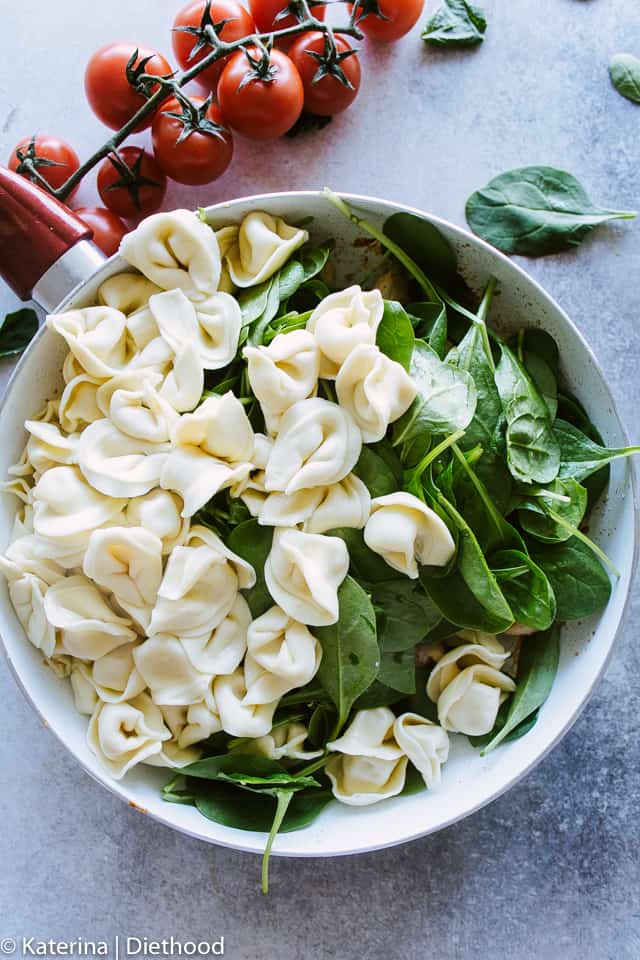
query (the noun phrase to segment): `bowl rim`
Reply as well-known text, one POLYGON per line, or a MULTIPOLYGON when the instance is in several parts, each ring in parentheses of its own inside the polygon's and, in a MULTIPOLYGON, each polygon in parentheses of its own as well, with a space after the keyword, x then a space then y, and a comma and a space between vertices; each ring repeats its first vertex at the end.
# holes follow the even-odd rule
MULTIPOLYGON (((627 619, 632 601, 632 589, 640 554, 640 504, 638 496, 637 467, 632 459, 628 463, 633 515, 633 549, 626 592, 617 625, 599 669, 574 710, 553 739, 531 761, 488 796, 473 804, 464 811, 451 816, 438 823, 410 833, 404 837, 371 843, 356 849, 297 851, 278 850, 277 840, 270 855, 288 858, 338 857, 373 852, 413 841, 445 829, 475 813, 507 792, 534 769, 552 751, 571 729, 580 716, 607 668, 621 630, 627 619)), ((557 313, 580 341, 600 377, 613 415, 619 425, 626 445, 630 445, 628 432, 619 412, 607 378, 591 346, 575 323, 545 288, 518 263, 467 229, 415 206, 365 194, 336 191, 339 197, 356 206, 360 203, 373 206, 383 213, 409 212, 447 229, 472 246, 478 247, 503 264, 533 288, 557 313)), ((253 854, 259 853, 256 848, 229 840, 206 836, 159 813, 141 807, 128 796, 124 782, 111 780, 106 773, 102 776, 89 768, 48 721, 27 690, 11 658, 3 636, 0 631, 0 644, 4 658, 22 694, 45 726, 91 778, 129 806, 179 833, 210 844, 253 854)), ((316 201, 326 199, 322 190, 314 189, 253 194, 222 201, 201 208, 206 217, 244 204, 277 201, 283 197, 316 201)), ((0 422, 12 391, 32 350, 47 330, 43 323, 20 358, 10 377, 0 402, 0 422)), ((101 266, 73 287, 56 307, 56 312, 65 307, 90 282, 119 258, 118 252, 105 260, 101 266)), ((247 837, 256 837, 256 831, 246 831, 247 837)))

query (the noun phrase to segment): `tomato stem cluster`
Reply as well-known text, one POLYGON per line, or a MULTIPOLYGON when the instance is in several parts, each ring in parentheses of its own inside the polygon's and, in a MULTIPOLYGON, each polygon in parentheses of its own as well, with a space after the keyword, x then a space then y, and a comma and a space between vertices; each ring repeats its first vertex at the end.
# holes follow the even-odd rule
POLYGON ((184 71, 161 77, 137 71, 135 77, 136 87, 145 91, 146 100, 136 113, 99 148, 57 189, 52 188, 38 170, 36 162, 26 157, 22 162, 26 173, 42 187, 63 202, 72 192, 89 171, 107 157, 118 156, 117 150, 125 140, 140 127, 141 122, 153 113, 170 96, 177 96, 180 101, 185 101, 181 89, 219 59, 243 49, 249 58, 251 47, 263 51, 268 50, 276 40, 310 31, 323 32, 328 47, 335 48, 334 34, 341 34, 362 40, 362 34, 357 25, 358 4, 354 4, 348 24, 341 26, 330 26, 312 14, 308 0, 298 0, 299 22, 291 26, 268 33, 254 33, 236 41, 226 42, 220 38, 219 33, 223 25, 210 22, 203 25, 202 33, 211 49, 207 56, 184 71))

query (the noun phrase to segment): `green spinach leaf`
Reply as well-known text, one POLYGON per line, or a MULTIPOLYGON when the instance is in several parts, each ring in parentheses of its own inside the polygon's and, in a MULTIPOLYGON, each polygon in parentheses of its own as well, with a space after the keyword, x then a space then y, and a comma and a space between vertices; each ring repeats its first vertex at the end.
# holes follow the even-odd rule
POLYGON ((379 682, 387 687, 406 695, 415 693, 416 689, 415 670, 415 655, 413 649, 408 650, 388 651, 381 652, 378 676, 379 682))
POLYGON ((23 308, 6 315, 0 327, 0 358, 21 353, 27 346, 38 330, 38 320, 35 311, 29 308, 23 308))
POLYGON ((434 302, 425 301, 410 304, 407 310, 414 329, 415 336, 426 341, 441 360, 445 357, 447 338, 447 314, 445 305, 442 301, 434 302))
POLYGON ((442 6, 437 9, 425 27, 422 36, 425 42, 433 45, 449 47, 467 47, 480 44, 483 40, 487 25, 486 17, 483 9, 469 0, 444 0, 442 6))
MULTIPOLYGON (((381 652, 395 652, 413 649, 441 620, 441 614, 418 582, 405 577, 401 579, 389 579, 385 582, 373 584, 371 588, 371 598, 377 613, 378 633, 378 640, 381 652)), ((389 567, 389 577, 393 573, 389 567)))
POLYGON ((611 585, 609 577, 601 562, 590 548, 573 536, 572 538, 564 543, 554 544, 529 543, 529 551, 534 560, 543 570, 552 586, 557 601, 557 616, 559 620, 575 620, 587 617, 602 610, 608 602, 611 592, 611 585))
POLYGON ((528 534, 538 540, 550 543, 567 541, 572 535, 571 531, 549 517, 547 508, 552 508, 555 513, 572 526, 578 528, 583 519, 587 508, 588 495, 586 488, 572 478, 556 479, 548 488, 553 497, 545 496, 545 489, 541 487, 535 497, 530 495, 518 506, 518 519, 523 530, 528 534), (568 502, 557 500, 558 496, 568 498, 568 502))
POLYGON ((560 450, 559 478, 572 478, 580 482, 584 480, 594 473, 615 460, 640 453, 640 446, 633 446, 626 448, 606 448, 588 437, 580 429, 565 421, 558 419, 553 426, 553 431, 560 450))
POLYGON ((559 658, 559 628, 557 624, 546 631, 524 639, 519 656, 517 686, 511 698, 508 712, 504 725, 482 751, 483 756, 493 749, 521 724, 542 706, 550 693, 557 670, 559 658))
POLYGON ((376 617, 370 598, 362 587, 352 577, 347 576, 338 591, 339 607, 338 623, 314 629, 323 651, 322 661, 317 674, 318 680, 331 697, 338 711, 338 731, 346 723, 352 704, 377 676, 380 657, 376 634, 376 617))
POLYGON ((556 599, 548 578, 539 566, 523 551, 510 549, 497 552, 490 557, 490 566, 512 611, 516 621, 538 631, 547 630, 556 618, 556 599))
POLYGON ((620 53, 612 56, 609 66, 611 80, 617 91, 625 98, 635 103, 640 103, 640 59, 628 53, 620 53))
POLYGON ((466 219, 474 233, 504 252, 534 257, 558 252, 581 243, 590 231, 599 225, 613 219, 631 219, 636 216, 633 212, 608 210, 593 203, 578 180, 568 172, 547 166, 531 166, 511 170, 491 180, 487 186, 471 195, 466 204, 466 219))
POLYGON ((353 471, 365 484, 373 498, 396 492, 400 486, 402 475, 402 466, 397 456, 389 444, 382 443, 374 449, 368 445, 363 445, 361 454, 353 471))
POLYGON ((383 229, 385 236, 404 251, 425 273, 444 286, 453 286, 458 279, 456 255, 452 247, 435 225, 414 214, 406 212, 399 212, 391 215, 385 222, 383 229))
POLYGON ((385 303, 383 316, 377 331, 376 342, 381 351, 393 360, 399 363, 408 371, 410 367, 415 338, 410 318, 399 302, 386 300, 385 303))
POLYGON ((244 592, 248 604, 254 618, 258 617, 272 606, 274 602, 267 588, 264 576, 264 568, 267 557, 271 549, 273 537, 273 528, 259 525, 256 519, 251 519, 240 524, 232 530, 227 542, 228 547, 252 565, 256 575, 256 583, 254 587, 244 592))

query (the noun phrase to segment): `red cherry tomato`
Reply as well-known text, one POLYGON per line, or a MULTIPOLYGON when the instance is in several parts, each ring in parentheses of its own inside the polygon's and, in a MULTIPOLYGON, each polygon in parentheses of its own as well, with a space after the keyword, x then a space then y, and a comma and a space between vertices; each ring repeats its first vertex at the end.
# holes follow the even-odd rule
MULTIPOLYGON (((19 173, 36 183, 37 179, 28 169, 24 162, 30 159, 40 176, 49 184, 52 189, 59 189, 66 181, 80 166, 80 161, 74 149, 64 141, 56 137, 47 135, 36 135, 21 140, 12 151, 9 160, 9 169, 19 173)), ((77 185, 69 196, 74 194, 78 188, 77 185)))
POLYGON ((139 147, 131 146, 119 149, 119 160, 112 156, 106 158, 98 168, 97 183, 98 191, 103 202, 108 209, 119 216, 128 219, 144 216, 158 209, 162 203, 166 189, 166 177, 153 156, 139 147))
POLYGON ((221 111, 216 105, 200 97, 190 96, 191 107, 184 106, 176 99, 168 100, 156 115, 152 127, 152 138, 155 157, 165 174, 176 182, 191 185, 202 185, 216 179, 225 171, 231 160, 233 152, 232 135, 224 123, 221 111))
MULTIPOLYGON (((194 0, 179 12, 174 22, 172 38, 173 48, 177 61, 183 69, 189 69, 211 52, 211 48, 208 44, 198 49, 199 39, 197 31, 207 24, 218 24, 225 20, 229 21, 219 31, 220 38, 226 42, 233 42, 255 33, 255 24, 249 12, 235 0, 212 0, 208 13, 206 0, 194 0)), ((205 88, 215 93, 219 78, 229 57, 225 57, 216 61, 200 73, 196 79, 205 88)))
MULTIPOLYGON (((225 67, 218 85, 218 100, 223 115, 232 128, 252 139, 263 140, 275 138, 287 132, 297 121, 302 111, 304 100, 304 91, 300 74, 289 57, 281 51, 273 48, 264 67, 252 66, 244 52, 236 53, 225 67)), ((259 63, 260 53, 253 48, 250 52, 254 63, 259 63)))
MULTIPOLYGON (((144 95, 135 89, 135 76, 144 73, 158 76, 171 74, 172 70, 167 60, 155 50, 130 43, 119 42, 106 45, 93 54, 88 63, 85 74, 85 93, 90 106, 97 117, 107 126, 113 129, 119 129, 138 111, 145 101, 144 95)), ((153 116, 148 116, 135 129, 142 130, 151 124, 153 116)), ((149 92, 155 92, 157 85, 153 85, 149 92)))
POLYGON ((80 207, 73 210, 81 220, 93 230, 93 241, 108 257, 116 253, 123 237, 128 232, 125 224, 113 213, 106 208, 98 207, 80 207))
MULTIPOLYGON (((360 18, 357 22, 358 28, 368 37, 372 39, 385 42, 397 40, 410 31, 421 15, 424 7, 424 0, 363 0, 358 4, 360 18)), ((354 4, 349 4, 352 9, 354 4)))
POLYGON ((325 36, 320 32, 308 32, 299 36, 289 49, 288 54, 293 61, 301 76, 304 88, 304 107, 308 112, 322 116, 329 116, 340 112, 348 107, 357 95, 361 79, 361 71, 358 58, 348 42, 339 35, 335 36, 335 53, 325 42, 325 36), (324 55, 328 61, 323 68, 333 72, 314 82, 318 70, 322 68, 319 58, 324 55), (348 82, 342 82, 340 75, 348 82))
MULTIPOLYGON (((249 0, 250 9, 257 28, 260 33, 268 33, 293 26, 300 21, 296 15, 296 0, 249 0)), ((315 5, 310 7, 312 14, 318 19, 325 20, 325 5, 315 5)))

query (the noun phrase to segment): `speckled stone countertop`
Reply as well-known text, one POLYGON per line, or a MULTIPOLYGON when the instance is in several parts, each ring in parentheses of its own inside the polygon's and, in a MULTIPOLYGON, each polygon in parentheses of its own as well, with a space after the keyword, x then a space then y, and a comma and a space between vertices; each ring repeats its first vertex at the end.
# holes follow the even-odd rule
MULTIPOLYGON (((639 865, 638 860, 640 779, 638 742, 640 707, 637 643, 640 613, 636 602, 606 673, 587 709, 566 738, 538 768, 508 794, 460 824, 421 841, 374 854, 330 861, 274 861, 270 896, 258 893, 258 859, 184 838, 133 811, 88 778, 40 722, 0 663, 0 760, 3 772, 0 800, 0 937, 52 938, 173 937, 198 940, 225 935, 225 956, 250 960, 486 960, 636 960, 640 955, 639 865)), ((221 181, 198 192, 173 187, 167 204, 192 205, 249 193, 330 185, 412 204, 461 224, 467 195, 502 170, 534 162, 561 166, 577 174, 595 199, 621 210, 640 205, 640 108, 619 97, 608 82, 609 55, 625 49, 640 55, 640 13, 637 0, 485 0, 491 26, 482 47, 466 54, 424 51, 417 31, 393 48, 366 50, 363 89, 356 105, 319 135, 268 145, 239 144, 233 167, 221 181)), ((169 52, 168 31, 178 3, 167 0, 82 4, 77 0, 6 2, 0 39, 0 158, 22 135, 38 130, 60 133, 86 154, 104 135, 82 99, 82 73, 88 52, 110 39, 137 39, 169 52)), ((636 443, 640 392, 640 235, 636 224, 605 227, 577 251, 524 264, 572 316, 594 347, 636 443)), ((13 307, 14 297, 0 286, 0 311, 13 307)), ((92 203, 94 185, 87 183, 80 198, 92 203)), ((7 363, 0 370, 0 389, 11 371, 7 363)))

